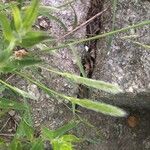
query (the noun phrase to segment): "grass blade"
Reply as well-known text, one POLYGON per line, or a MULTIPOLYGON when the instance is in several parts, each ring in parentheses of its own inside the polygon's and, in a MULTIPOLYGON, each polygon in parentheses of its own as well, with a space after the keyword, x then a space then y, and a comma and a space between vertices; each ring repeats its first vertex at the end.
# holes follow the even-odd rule
POLYGON ((81 84, 91 87, 99 89, 104 91, 110 93, 116 94, 122 92, 122 91, 119 87, 119 86, 112 84, 102 81, 92 79, 86 78, 71 74, 67 73, 63 73, 63 76, 79 84, 81 84))
POLYGON ((17 87, 12 86, 5 82, 0 79, 0 83, 4 85, 12 90, 17 93, 24 97, 29 98, 35 100, 36 100, 36 98, 26 92, 22 90, 17 88, 17 87))
POLYGON ((54 131, 55 130, 50 130, 47 128, 43 128, 42 130, 42 134, 44 138, 54 139, 55 138, 59 137, 63 135, 70 130, 74 128, 78 125, 79 121, 72 121, 63 126, 59 128, 54 131))
POLYGON ((98 80, 97 80, 86 78, 76 75, 73 74, 60 72, 49 69, 39 66, 41 68, 48 71, 58 74, 75 82, 76 83, 85 85, 91 87, 102 90, 106 92, 112 93, 115 94, 122 92, 122 91, 119 87, 119 86, 102 81, 98 80))
POLYGON ((33 32, 28 32, 22 39, 21 43, 19 44, 23 47, 29 47, 34 46, 34 45, 39 43, 49 38, 52 38, 50 36, 43 32, 39 32, 31 31, 33 32))
POLYGON ((40 139, 38 139, 32 143, 32 146, 31 150, 44 150, 44 144, 42 140, 40 139))
POLYGON ((13 17, 14 21, 14 23, 16 30, 16 31, 20 32, 19 31, 22 27, 22 21, 20 11, 18 7, 14 4, 11 5, 13 17))
POLYGON ((78 66, 80 70, 80 73, 82 73, 83 77, 87 77, 86 76, 83 66, 81 62, 81 58, 79 57, 77 53, 77 49, 74 49, 76 48, 72 45, 69 45, 76 60, 78 66))
POLYGON ((39 0, 33 0, 31 6, 28 8, 27 8, 24 19, 23 20, 23 26, 25 30, 29 30, 34 22, 35 22, 38 12, 39 4, 39 0))
POLYGON ((2 13, 0 13, 0 21, 2 28, 4 36, 6 40, 11 41, 13 38, 12 29, 11 31, 10 23, 8 22, 11 22, 7 19, 6 15, 5 15, 2 13))
POLYGON ((146 49, 149 49, 150 51, 150 45, 147 45, 139 42, 133 41, 131 41, 131 42, 140 46, 146 49))
POLYGON ((67 97, 66 95, 66 99, 73 103, 74 103, 88 109, 96 111, 96 112, 100 112, 107 115, 118 117, 123 117, 127 115, 126 112, 119 108, 111 105, 99 102, 93 101, 86 99, 79 99, 71 97, 67 97))
POLYGON ((26 106, 25 105, 20 103, 13 100, 11 100, 4 98, 0 98, 0 108, 3 109, 9 109, 22 110, 26 110, 26 106))

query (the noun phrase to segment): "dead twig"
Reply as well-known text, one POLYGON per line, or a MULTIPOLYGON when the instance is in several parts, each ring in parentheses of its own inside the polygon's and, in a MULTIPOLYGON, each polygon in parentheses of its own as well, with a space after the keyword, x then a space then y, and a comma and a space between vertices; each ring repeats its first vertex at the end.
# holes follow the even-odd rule
POLYGON ((0 132, 5 128, 8 123, 10 119, 9 117, 6 122, 2 127, 0 130, 0 132))
POLYGON ((7 134, 1 133, 0 136, 13 137, 14 137, 14 134, 7 134))
POLYGON ((65 38, 69 35, 80 29, 82 27, 88 24, 93 20, 103 14, 110 6, 110 4, 107 8, 100 12, 95 15, 89 19, 85 22, 78 26, 74 29, 69 32, 63 36, 58 39, 61 40, 65 38))
POLYGON ((8 81, 14 77, 16 75, 14 74, 13 74, 7 78, 6 81, 8 81))

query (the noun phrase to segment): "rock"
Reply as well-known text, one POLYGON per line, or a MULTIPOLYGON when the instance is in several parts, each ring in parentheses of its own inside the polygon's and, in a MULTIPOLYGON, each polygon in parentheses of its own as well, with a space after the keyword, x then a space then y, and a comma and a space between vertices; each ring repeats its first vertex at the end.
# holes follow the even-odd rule
MULTIPOLYGON (((144 44, 150 44, 150 34, 149 25, 148 25, 134 29, 131 29, 124 33, 120 33, 112 37, 112 42, 111 46, 112 47, 108 46, 108 41, 104 39, 100 40, 98 44, 97 58, 95 70, 93 76, 94 79, 106 81, 112 83, 118 84, 122 88, 124 92, 122 94, 114 95, 107 94, 96 90, 91 92, 91 98, 103 100, 103 101, 120 106, 129 107, 146 108, 148 109, 150 105, 150 51, 147 49, 134 43, 133 41, 137 41, 144 44), (139 38, 130 38, 135 35, 139 38), (129 36, 127 39, 123 37, 129 36)), ((117 8, 116 15, 115 29, 118 29, 144 21, 149 19, 150 9, 150 2, 146 1, 139 1, 135 0, 131 2, 131 1, 127 0, 123 0, 118 2, 117 8)), ((107 20, 102 20, 103 24, 103 32, 106 31, 111 30, 112 22, 107 20)), ((103 15, 103 18, 107 18, 112 15, 108 12, 103 15)))

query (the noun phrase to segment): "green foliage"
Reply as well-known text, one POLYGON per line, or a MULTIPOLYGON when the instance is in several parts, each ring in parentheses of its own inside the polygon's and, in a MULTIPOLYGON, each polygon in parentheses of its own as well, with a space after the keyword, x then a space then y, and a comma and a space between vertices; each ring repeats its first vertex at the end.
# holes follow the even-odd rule
POLYGON ((21 32, 22 26, 22 20, 19 8, 14 4, 11 5, 12 9, 13 19, 15 28, 17 32, 21 32))
POLYGON ((3 109, 10 109, 21 110, 23 110, 21 111, 26 110, 26 106, 24 106, 24 104, 19 103, 13 100, 11 100, 4 98, 0 98, 0 108, 3 109))
POLYGON ((52 145, 54 149, 55 150, 73 150, 73 149, 74 145, 73 147, 72 142, 78 142, 79 140, 76 136, 72 135, 65 135, 52 141, 52 145))
POLYGON ((36 100, 34 99, 37 99, 28 93, 14 86, 12 86, 9 84, 5 82, 0 79, 0 83, 11 89, 13 91, 19 94, 24 97, 32 99, 36 100))
POLYGON ((39 32, 31 31, 32 32, 28 32, 24 37, 23 35, 22 41, 20 45, 23 47, 30 47, 35 45, 36 44, 40 43, 40 42, 49 38, 51 37, 47 35, 47 34, 43 32, 39 32))
POLYGON ((20 59, 16 58, 14 55, 13 49, 17 46, 26 47, 30 47, 47 39, 51 37, 46 34, 47 33, 37 31, 33 31, 31 30, 32 26, 35 21, 38 14, 38 6, 39 1, 35 0, 34 0, 31 6, 27 8, 25 12, 24 11, 19 9, 16 3, 11 3, 12 15, 13 19, 11 23, 11 25, 7 15, 1 12, 0 15, 0 21, 5 41, 6 39, 6 44, 9 46, 5 49, 0 49, 0 72, 11 72, 17 69, 21 69, 26 66, 31 65, 33 65, 40 62, 40 59, 37 60, 37 57, 36 60, 33 56, 31 59, 30 55, 26 55, 26 57, 20 57, 20 59))
POLYGON ((9 22, 10 22, 7 18, 5 14, 1 13, 0 14, 0 22, 2 27, 4 38, 10 42, 14 37, 13 36, 13 35, 10 24, 9 22))
POLYGON ((26 10, 25 14, 23 18, 23 27, 25 31, 29 31, 30 30, 32 26, 35 21, 38 14, 39 2, 39 0, 32 0, 32 2, 31 6, 29 6, 26 10))
POLYGON ((31 150, 43 150, 44 148, 44 144, 42 140, 40 139, 36 139, 38 140, 35 140, 32 144, 31 150))
POLYGON ((62 127, 59 128, 54 131, 52 130, 47 129, 49 128, 43 128, 42 131, 42 135, 44 138, 52 140, 53 139, 63 136, 65 133, 74 128, 79 124, 79 121, 72 121, 62 127))
POLYGON ((48 140, 48 139, 50 140, 52 145, 54 149, 55 150, 73 150, 73 145, 72 143, 81 141, 80 140, 80 139, 73 135, 67 134, 69 135, 64 134, 68 131, 75 127, 76 127, 79 122, 75 122, 71 121, 71 122, 58 129, 54 131, 50 130, 47 128, 43 128, 42 131, 42 136, 43 138, 48 140))

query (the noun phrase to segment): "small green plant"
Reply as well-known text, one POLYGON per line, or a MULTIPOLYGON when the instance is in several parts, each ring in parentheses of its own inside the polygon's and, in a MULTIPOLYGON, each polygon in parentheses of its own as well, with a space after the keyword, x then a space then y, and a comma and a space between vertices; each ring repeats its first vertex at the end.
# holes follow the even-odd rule
MULTIPOLYGON (((38 68, 41 68, 59 75, 72 81, 78 84, 82 84, 90 87, 95 88, 114 94, 122 92, 122 91, 118 86, 102 81, 98 81, 91 79, 64 72, 59 72, 54 69, 50 68, 46 68, 40 65, 41 61, 44 65, 39 56, 31 51, 31 48, 47 39, 54 40, 52 37, 43 32, 35 30, 32 26, 34 24, 39 13, 38 10, 47 16, 48 16, 47 9, 39 8, 39 0, 32 0, 31 5, 26 7, 21 7, 23 2, 19 0, 16 2, 8 3, 5 5, 0 1, 0 19, 1 29, 0 33, 2 36, 0 43, 0 76, 8 73, 12 73, 18 75, 35 84, 36 85, 48 94, 59 97, 70 102, 74 105, 77 104, 83 107, 105 114, 113 116, 122 117, 126 115, 126 112, 121 109, 111 105, 100 102, 94 101, 87 99, 80 99, 73 97, 68 96, 64 94, 54 91, 38 81, 35 81, 32 76, 26 75, 26 67, 34 66, 38 68), (21 47, 21 50, 17 50, 17 47, 21 47)), ((0 139, 0 149, 7 149, 18 150, 25 149, 38 150, 43 150, 45 141, 49 141, 54 150, 72 150, 74 146, 73 145, 74 142, 78 142, 81 140, 75 136, 71 134, 66 134, 66 132, 77 126, 79 122, 77 121, 73 121, 56 130, 52 131, 47 128, 43 127, 40 136, 37 137, 34 135, 35 131, 31 118, 30 107, 26 99, 37 99, 28 93, 7 83, 4 79, 0 79, 0 95, 6 88, 13 91, 23 97, 24 101, 20 102, 0 96, 0 109, 5 110, 3 111, 13 109, 20 111, 22 115, 21 120, 16 133, 13 139, 10 144, 6 143, 3 139, 0 139)), ((82 39, 78 41, 63 44, 58 47, 50 48, 44 50, 45 52, 63 47, 71 47, 77 44, 85 42, 91 40, 115 34, 119 32, 125 31, 129 29, 141 26, 146 24, 150 24, 150 21, 146 21, 136 25, 132 26, 100 35, 87 39, 82 39)), ((53 19, 59 23, 66 31, 66 28, 62 22, 57 18, 51 15, 48 18, 53 19)))

